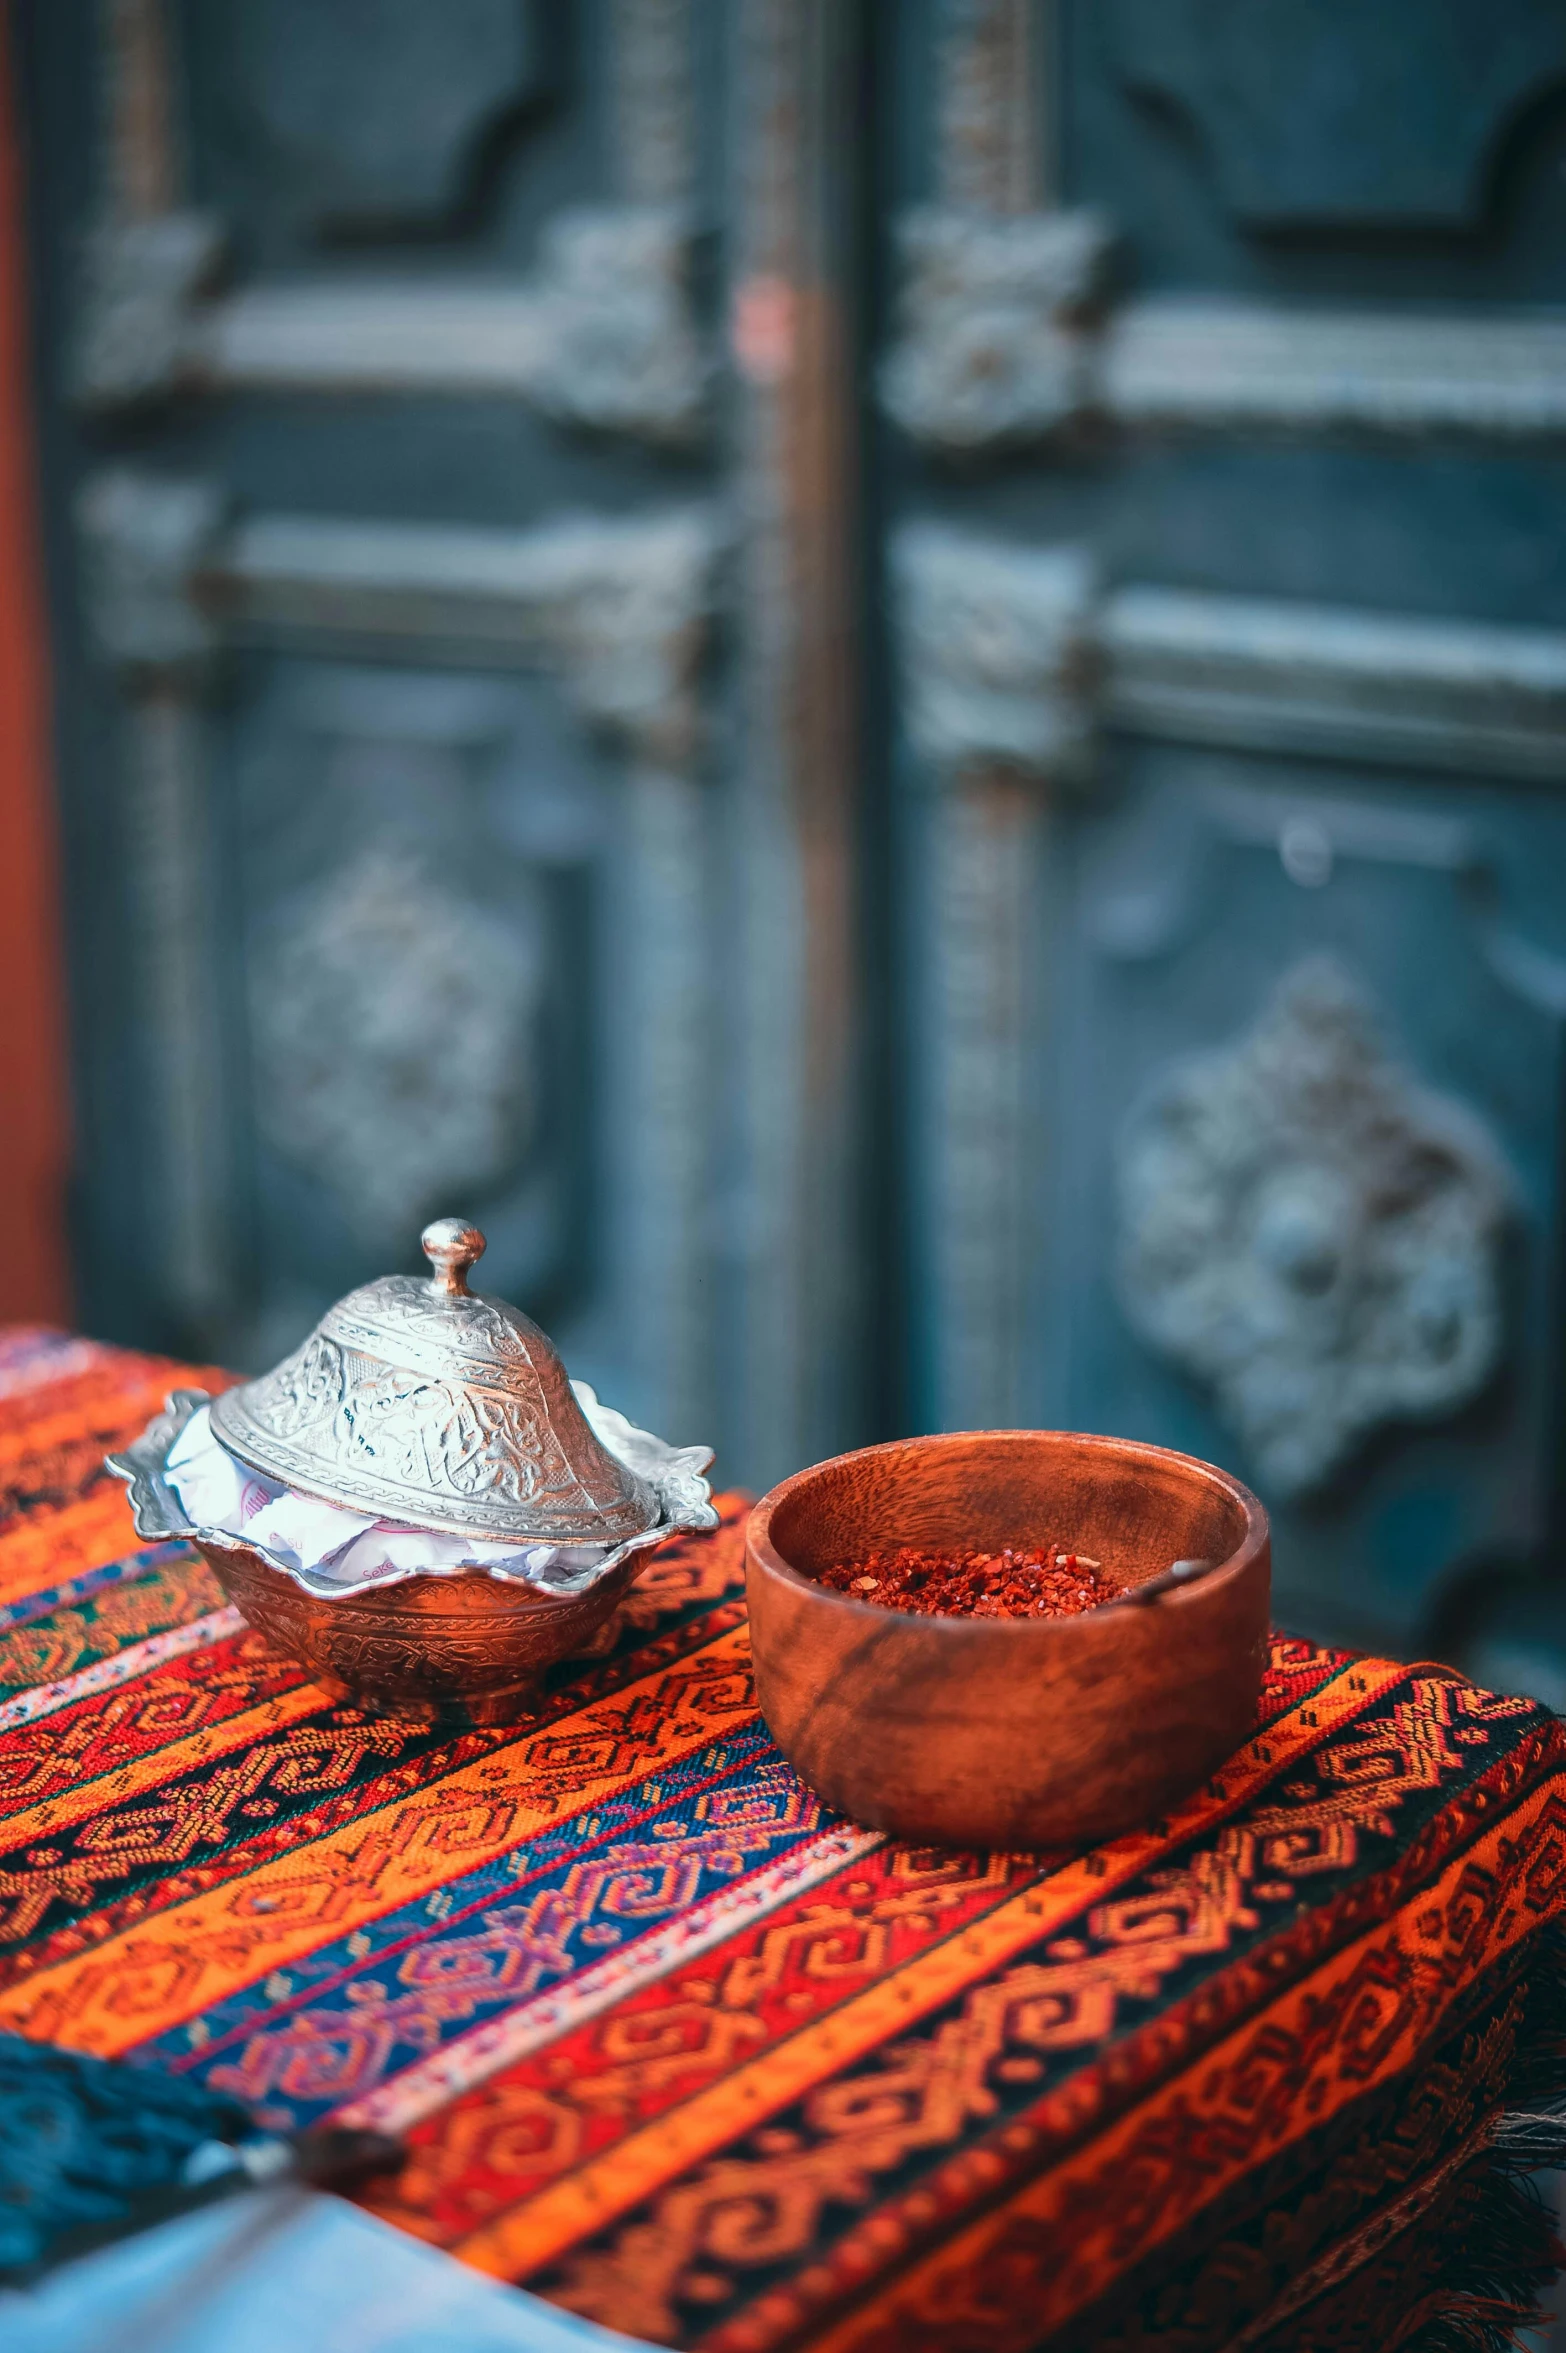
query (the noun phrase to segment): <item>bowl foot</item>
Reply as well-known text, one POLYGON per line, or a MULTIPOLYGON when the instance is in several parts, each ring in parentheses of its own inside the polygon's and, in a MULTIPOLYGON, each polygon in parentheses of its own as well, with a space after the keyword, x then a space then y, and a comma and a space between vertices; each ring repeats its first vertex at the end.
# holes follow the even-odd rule
POLYGON ((449 1698, 416 1696, 400 1691, 387 1692, 349 1684, 303 1660, 301 1666, 333 1700, 380 1719, 393 1719, 411 1727, 458 1730, 502 1728, 520 1720, 538 1703, 538 1685, 536 1680, 499 1692, 449 1698))

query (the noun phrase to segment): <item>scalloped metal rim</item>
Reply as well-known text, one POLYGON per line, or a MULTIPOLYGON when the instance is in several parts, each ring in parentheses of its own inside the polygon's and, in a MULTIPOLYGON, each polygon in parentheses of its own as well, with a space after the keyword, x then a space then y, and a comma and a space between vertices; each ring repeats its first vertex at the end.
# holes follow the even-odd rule
POLYGON ((191 1522, 164 1476, 168 1455, 193 1415, 212 1400, 208 1392, 198 1389, 171 1391, 164 1408, 132 1446, 105 1457, 105 1467, 125 1481, 136 1534, 149 1539, 186 1539, 221 1550, 249 1552, 288 1578, 313 1600, 337 1600, 423 1577, 445 1580, 476 1575, 533 1591, 542 1603, 572 1600, 589 1591, 629 1556, 665 1541, 670 1535, 715 1527, 719 1516, 708 1500, 701 1518, 692 1513, 676 1516, 659 1490, 659 1521, 613 1548, 582 1583, 565 1590, 538 1585, 528 1578, 510 1575, 494 1564, 464 1564, 449 1568, 401 1569, 338 1588, 310 1581, 305 1574, 260 1542, 191 1522))

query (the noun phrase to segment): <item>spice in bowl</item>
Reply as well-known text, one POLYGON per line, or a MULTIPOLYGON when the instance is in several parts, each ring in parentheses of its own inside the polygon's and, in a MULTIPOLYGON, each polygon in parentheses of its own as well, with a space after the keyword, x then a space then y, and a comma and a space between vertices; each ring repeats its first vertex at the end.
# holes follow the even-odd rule
POLYGON ((1119 1597, 1120 1589, 1104 1577, 1099 1561, 1053 1546, 1018 1546, 987 1553, 969 1549, 922 1550, 904 1546, 887 1553, 875 1552, 816 1572, 818 1582, 857 1600, 915 1614, 956 1616, 1070 1618, 1119 1597))

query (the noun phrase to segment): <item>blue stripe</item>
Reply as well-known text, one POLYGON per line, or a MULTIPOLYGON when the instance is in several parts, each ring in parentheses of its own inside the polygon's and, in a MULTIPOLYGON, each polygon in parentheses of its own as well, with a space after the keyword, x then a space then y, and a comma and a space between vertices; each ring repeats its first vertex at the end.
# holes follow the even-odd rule
POLYGON ((153 2038, 128 2055, 136 2062, 170 2067, 240 2098, 270 2122, 296 2127, 363 2093, 473 2026, 569 1976, 814 1837, 832 1819, 789 1770, 759 1722, 426 1896, 287 1966, 285 1992, 274 1976, 225 1998, 198 2021, 153 2038))
POLYGON ((152 1570, 180 1560, 195 1561, 198 1557, 183 1540, 169 1540, 150 1546, 80 1575, 46 1592, 29 1595, 0 1608, 0 1634, 33 1623, 59 1609, 81 1603, 110 1586, 128 1584, 152 1570))

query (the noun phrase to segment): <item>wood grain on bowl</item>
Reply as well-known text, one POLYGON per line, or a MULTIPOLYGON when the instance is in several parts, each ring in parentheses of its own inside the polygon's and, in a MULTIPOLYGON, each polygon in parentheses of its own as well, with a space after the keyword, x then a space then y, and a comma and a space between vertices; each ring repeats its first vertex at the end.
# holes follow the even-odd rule
POLYGON ((1100 1841, 1159 1815, 1211 1773, 1251 1733, 1267 1650, 1271 1545, 1263 1507, 1236 1479, 1193 1458, 1137 1442, 1070 1432, 965 1432, 896 1442, 836 1458, 786 1480, 757 1505, 747 1525, 747 1590, 759 1703, 773 1736, 803 1778, 830 1804, 860 1822, 918 1842, 1026 1850, 1100 1841), (1003 1548, 1042 1534, 1089 1554, 1124 1588, 1143 1584, 1182 1558, 1214 1559, 1217 1568, 1140 1609, 1108 1608, 1061 1620, 917 1616, 864 1603, 814 1582, 818 1570, 880 1546, 1003 1548))

